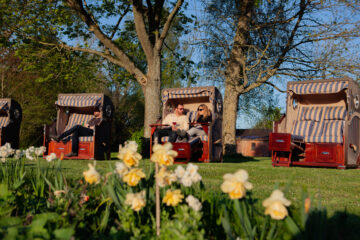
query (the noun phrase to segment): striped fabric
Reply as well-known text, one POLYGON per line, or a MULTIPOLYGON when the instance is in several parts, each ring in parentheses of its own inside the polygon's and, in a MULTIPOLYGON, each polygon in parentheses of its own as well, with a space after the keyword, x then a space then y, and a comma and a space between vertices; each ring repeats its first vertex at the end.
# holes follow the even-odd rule
POLYGON ((208 141, 208 136, 206 135, 201 135, 203 136, 199 136, 202 141, 208 141))
POLYGON ((97 96, 91 95, 60 95, 58 101, 55 102, 55 104, 59 106, 78 107, 96 107, 100 106, 102 98, 100 97, 102 96, 95 95, 97 96))
POLYGON ((10 122, 8 117, 6 116, 0 116, 0 127, 4 127, 8 125, 9 123, 10 122))
POLYGON ((69 118, 67 125, 64 131, 66 131, 73 127, 73 126, 78 125, 86 125, 93 116, 92 114, 84 114, 72 113, 69 118))
POLYGON ((300 120, 307 120, 320 121, 322 119, 323 107, 317 107, 313 106, 311 107, 303 107, 300 114, 300 120))
POLYGON ((161 138, 161 142, 168 142, 169 138, 169 136, 165 136, 161 138))
POLYGON ((324 120, 344 120, 346 116, 346 108, 343 106, 337 106, 333 107, 326 107, 325 111, 324 120))
POLYGON ((291 133, 293 135, 301 136, 305 137, 305 139, 310 135, 312 128, 313 124, 314 126, 314 121, 303 121, 295 120, 293 125, 293 129, 291 133))
POLYGON ((189 120, 190 124, 191 123, 195 122, 195 120, 197 116, 197 111, 189 111, 186 115, 188 116, 189 120))
POLYGON ((326 120, 328 121, 324 121, 323 125, 324 125, 320 139, 319 143, 320 142, 331 143, 342 143, 343 141, 343 133, 344 121, 342 120, 326 120))
POLYGON ((208 96, 211 103, 213 101, 214 97, 213 95, 215 94, 212 88, 210 87, 195 87, 193 88, 173 89, 165 89, 162 94, 162 102, 165 104, 168 99, 178 99, 187 98, 202 97, 206 97, 208 96))
POLYGON ((6 100, 0 100, 0 111, 8 111, 9 109, 9 102, 6 100))
POLYGON ((289 86, 289 90, 290 90, 297 94, 313 94, 332 93, 336 93, 346 88, 348 88, 348 82, 346 81, 326 81, 328 82, 323 81, 325 82, 303 83, 296 83, 289 86))
POLYGON ((311 131, 310 130, 309 135, 306 136, 305 141, 308 142, 321 142, 321 138, 323 131, 323 127, 324 123, 322 122, 315 122, 314 120, 311 131))
MULTIPOLYGON (((86 125, 93 116, 92 114, 84 114, 72 113, 69 118, 68 123, 64 131, 64 132, 77 125, 86 125)), ((84 137, 79 137, 79 141, 89 142, 94 140, 94 137, 92 136, 82 136, 84 137)))
POLYGON ((90 142, 94 141, 94 136, 81 136, 83 137, 79 137, 79 141, 86 142, 90 142))

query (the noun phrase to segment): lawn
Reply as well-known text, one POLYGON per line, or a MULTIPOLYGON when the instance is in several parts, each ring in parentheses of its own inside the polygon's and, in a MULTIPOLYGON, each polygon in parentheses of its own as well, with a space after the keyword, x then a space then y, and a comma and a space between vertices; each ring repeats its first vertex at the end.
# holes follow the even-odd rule
MULTIPOLYGON (((286 197, 294 202, 300 198, 303 190, 307 190, 314 199, 320 201, 322 206, 326 207, 331 216, 337 211, 342 211, 346 210, 349 213, 360 216, 360 170, 341 170, 325 168, 316 168, 294 167, 289 168, 283 167, 272 167, 270 158, 246 158, 238 156, 234 156, 225 158, 224 163, 196 163, 199 167, 199 172, 202 176, 206 188, 210 191, 220 192, 220 186, 222 182, 222 176, 226 173, 230 173, 234 172, 238 169, 244 169, 248 171, 249 175, 249 180, 254 186, 252 193, 253 198, 261 200, 269 196, 273 189, 277 186, 283 189, 290 184, 286 197)), ((80 179, 84 170, 88 168, 87 164, 93 162, 86 160, 64 160, 62 165, 67 177, 71 178, 80 179)), ((96 165, 98 170, 102 173, 108 172, 115 164, 116 160, 115 158, 116 154, 113 154, 112 160, 106 161, 97 161, 96 165)), ((143 159, 141 165, 147 173, 150 170, 149 159, 143 159)), ((261 201, 258 201, 257 205, 261 205, 261 201)), ((29 162, 29 167, 33 164, 29 162)))

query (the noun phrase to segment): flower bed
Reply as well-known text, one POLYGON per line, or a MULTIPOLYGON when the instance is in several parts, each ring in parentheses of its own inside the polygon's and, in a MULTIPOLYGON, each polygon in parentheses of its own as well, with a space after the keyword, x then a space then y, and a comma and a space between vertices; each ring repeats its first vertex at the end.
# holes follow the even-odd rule
POLYGON ((293 208, 290 201, 286 199, 286 190, 277 189, 266 199, 252 199, 251 189, 256 187, 251 184, 251 179, 246 170, 241 169, 225 174, 221 186, 222 194, 206 191, 196 165, 178 166, 173 170, 168 169, 173 163, 177 153, 171 149, 171 144, 153 146, 154 153, 151 159, 153 167, 147 172, 138 167, 142 156, 137 151, 136 142, 128 142, 120 150, 118 156, 120 160, 106 172, 97 172, 96 162, 89 164, 89 169, 83 172, 84 179, 77 181, 64 178, 62 167, 63 162, 52 155, 43 160, 41 156, 45 149, 41 148, 30 148, 25 151, 13 151, 8 144, 0 148, 2 160, 0 176, 0 237, 5 238, 32 239, 36 238, 47 239, 82 239, 125 238, 148 239, 153 238, 172 239, 254 239, 313 238, 319 234, 327 239, 336 238, 339 233, 338 228, 332 228, 334 222, 327 219, 326 211, 318 206, 314 207, 310 197, 304 192, 300 199, 300 209, 293 208), (25 157, 36 162, 35 168, 25 168, 25 157), (256 201, 262 201, 263 208, 255 208, 256 201), (14 160, 6 160, 10 155, 16 155, 14 160))

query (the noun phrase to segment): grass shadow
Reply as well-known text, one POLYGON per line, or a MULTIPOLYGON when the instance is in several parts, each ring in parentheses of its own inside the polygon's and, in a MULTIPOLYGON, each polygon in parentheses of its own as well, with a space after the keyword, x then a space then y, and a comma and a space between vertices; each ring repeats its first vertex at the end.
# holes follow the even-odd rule
POLYGON ((225 155, 223 158, 223 162, 226 163, 236 163, 253 162, 259 162, 259 160, 252 157, 248 157, 244 156, 241 154, 232 154, 230 155, 225 155))

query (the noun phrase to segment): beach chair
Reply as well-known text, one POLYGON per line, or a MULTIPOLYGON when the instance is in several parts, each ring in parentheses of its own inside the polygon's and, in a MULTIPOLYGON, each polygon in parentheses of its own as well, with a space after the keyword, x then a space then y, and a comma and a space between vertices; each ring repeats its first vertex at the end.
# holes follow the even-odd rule
POLYGON ((13 149, 19 149, 19 141, 20 127, 22 119, 22 110, 20 104, 14 100, 7 98, 1 98, 0 101, 0 144, 1 146, 6 143, 10 143, 13 149))
POLYGON ((58 142, 52 140, 51 137, 56 136, 66 131, 76 125, 84 125, 92 118, 95 109, 99 108, 101 112, 103 120, 101 124, 95 127, 93 136, 81 137, 79 139, 79 149, 78 156, 70 157, 72 159, 110 159, 110 150, 111 128, 112 120, 114 112, 114 108, 110 98, 100 93, 85 93, 83 94, 59 94, 58 99, 55 103, 57 110, 57 119, 52 124, 44 126, 44 133, 43 144, 47 149, 45 156, 48 154, 55 153, 57 157, 64 156, 71 152, 71 143, 70 136, 62 141, 58 142))
MULTIPOLYGON (((176 163, 187 163, 192 159, 195 161, 205 162, 222 161, 222 97, 220 91, 215 87, 194 87, 190 88, 178 88, 164 89, 162 92, 162 101, 163 105, 162 112, 162 120, 173 110, 176 103, 184 103, 185 113, 189 118, 189 122, 192 123, 197 115, 197 107, 201 104, 206 104, 212 113, 212 121, 207 124, 203 124, 203 128, 206 133, 206 136, 196 136, 190 139, 186 142, 177 142, 173 143, 173 149, 179 153, 176 159, 176 163)), ((153 143, 153 134, 157 127, 161 127, 164 125, 158 124, 151 124, 151 143, 153 143)), ((164 143, 168 141, 168 137, 164 137, 160 140, 164 143)), ((151 146, 150 147, 150 153, 151 151, 151 146)))
POLYGON ((269 147, 272 152, 272 162, 273 166, 305 166, 334 167, 342 169, 358 167, 360 163, 360 110, 359 105, 360 89, 357 83, 350 79, 346 78, 336 79, 296 82, 289 82, 287 86, 287 95, 286 114, 279 122, 275 122, 273 130, 269 137, 269 147))

